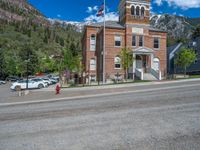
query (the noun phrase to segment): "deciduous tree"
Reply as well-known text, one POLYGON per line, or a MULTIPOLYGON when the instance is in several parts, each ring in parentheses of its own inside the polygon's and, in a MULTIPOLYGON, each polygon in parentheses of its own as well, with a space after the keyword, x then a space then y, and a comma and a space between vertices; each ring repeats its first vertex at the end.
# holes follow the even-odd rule
POLYGON ((179 52, 177 52, 175 60, 175 64, 184 69, 184 74, 186 77, 186 72, 188 67, 197 59, 197 55, 194 50, 189 48, 184 47, 183 46, 179 52))
POLYGON ((128 77, 128 71, 129 67, 133 64, 134 59, 130 49, 126 48, 123 48, 120 53, 121 63, 122 66, 124 71, 125 77, 126 81, 128 77))

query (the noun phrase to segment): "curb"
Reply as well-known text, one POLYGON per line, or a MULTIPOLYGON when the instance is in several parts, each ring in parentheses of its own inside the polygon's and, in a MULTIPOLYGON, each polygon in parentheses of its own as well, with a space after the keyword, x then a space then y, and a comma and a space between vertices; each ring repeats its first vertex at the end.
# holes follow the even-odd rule
MULTIPOLYGON (((130 87, 143 86, 148 85, 165 84, 179 83, 183 82, 200 81, 200 78, 196 78, 198 79, 185 79, 181 80, 163 81, 146 82, 144 83, 131 83, 123 84, 109 85, 93 86, 86 87, 82 87, 66 88, 62 88, 62 91, 80 91, 93 90, 104 89, 117 88, 130 87)), ((42 92, 55 91, 55 89, 53 88, 48 88, 50 89, 46 88, 48 89, 43 89, 32 91, 35 92, 42 92)))
POLYGON ((200 83, 196 84, 188 85, 181 85, 170 87, 163 87, 159 88, 147 89, 131 91, 116 92, 112 93, 107 93, 92 95, 94 94, 83 96, 66 97, 61 98, 53 99, 35 100, 27 102, 27 101, 11 103, 6 103, 0 104, 0 107, 13 106, 20 105, 33 104, 37 104, 49 102, 55 102, 64 101, 68 101, 78 99, 89 98, 105 96, 110 96, 125 94, 133 93, 144 92, 148 92, 160 90, 175 89, 182 87, 182 88, 189 87, 193 87, 200 86, 200 83))

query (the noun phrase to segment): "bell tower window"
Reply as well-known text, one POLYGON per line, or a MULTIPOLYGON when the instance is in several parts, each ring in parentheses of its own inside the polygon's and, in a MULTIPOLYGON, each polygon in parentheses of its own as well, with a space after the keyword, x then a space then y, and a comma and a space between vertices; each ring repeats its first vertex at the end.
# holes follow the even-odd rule
POLYGON ((136 15, 139 16, 140 14, 140 9, 138 5, 136 8, 136 15))
POLYGON ((125 24, 150 24, 150 15, 151 1, 153 0, 119 0, 120 2, 118 9, 119 7, 119 20, 120 24, 124 25, 125 24))
POLYGON ((141 9, 141 16, 144 16, 145 10, 143 6, 141 9))
POLYGON ((135 15, 135 7, 133 5, 131 8, 131 15, 135 15))

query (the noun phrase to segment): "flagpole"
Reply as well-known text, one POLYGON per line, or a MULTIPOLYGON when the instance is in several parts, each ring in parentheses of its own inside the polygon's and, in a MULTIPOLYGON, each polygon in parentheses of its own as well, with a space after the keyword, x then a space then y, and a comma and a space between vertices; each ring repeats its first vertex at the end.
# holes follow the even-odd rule
POLYGON ((107 83, 106 82, 106 70, 105 66, 106 68, 105 61, 105 51, 106 53, 105 46, 105 38, 106 40, 105 35, 106 37, 105 28, 106 24, 105 23, 105 19, 106 15, 105 17, 106 13, 106 0, 104 0, 104 38, 103 42, 104 40, 103 45, 103 84, 107 83))

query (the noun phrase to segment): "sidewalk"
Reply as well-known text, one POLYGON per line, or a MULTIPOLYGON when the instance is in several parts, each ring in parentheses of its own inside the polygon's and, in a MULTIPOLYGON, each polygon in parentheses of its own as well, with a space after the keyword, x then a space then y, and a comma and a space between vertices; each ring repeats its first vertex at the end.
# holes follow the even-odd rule
POLYGON ((83 97, 86 98, 90 98, 96 96, 102 96, 118 94, 118 95, 123 94, 129 92, 143 92, 146 90, 150 90, 154 88, 153 92, 157 88, 162 88, 175 87, 178 85, 183 85, 187 86, 188 82, 190 82, 194 84, 199 83, 200 83, 200 79, 191 79, 189 80, 182 80, 170 81, 166 81, 139 83, 122 84, 112 85, 92 86, 91 87, 67 88, 62 89, 60 94, 59 95, 55 95, 55 90, 56 89, 52 88, 37 90, 32 90, 27 96, 23 96, 21 97, 17 96, 18 93, 16 92, 11 96, 0 101, 0 106, 15 103, 19 103, 21 104, 26 103, 47 102, 53 102, 59 100, 66 100, 79 99, 83 97))
MULTIPOLYGON (((62 91, 81 91, 92 90, 97 89, 95 90, 102 89, 118 88, 131 87, 142 86, 146 85, 150 85, 165 84, 169 84, 185 82, 198 81, 200 81, 200 78, 196 78, 194 79, 190 79, 174 80, 168 80, 154 81, 146 82, 130 83, 113 84, 106 85, 92 86, 76 87, 62 88, 62 91)), ((37 90, 34 91, 36 92, 41 91, 39 92, 45 91, 43 92, 48 91, 55 91, 55 87, 48 87, 50 88, 46 88, 37 90)))

